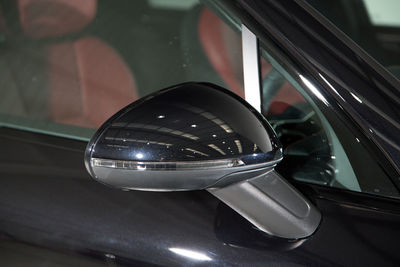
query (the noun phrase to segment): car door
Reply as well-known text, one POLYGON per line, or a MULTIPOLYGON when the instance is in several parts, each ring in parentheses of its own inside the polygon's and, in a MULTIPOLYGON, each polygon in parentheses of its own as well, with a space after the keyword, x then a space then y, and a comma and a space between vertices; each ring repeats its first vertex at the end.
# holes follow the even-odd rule
MULTIPOLYGON (((397 225, 400 221, 398 200, 399 192, 391 179, 393 175, 387 160, 358 128, 356 123, 332 109, 334 102, 310 73, 304 70, 303 62, 283 48, 289 43, 277 38, 273 31, 264 29, 254 22, 255 14, 249 17, 250 10, 223 2, 207 2, 208 8, 195 2, 190 4, 162 1, 121 1, 116 4, 104 1, 96 4, 96 15, 87 7, 84 28, 56 36, 39 37, 29 31, 39 31, 28 27, 21 32, 13 31, 13 22, 24 25, 17 12, 30 11, 29 6, 3 6, 3 13, 14 11, 6 16, 8 31, 2 46, 2 93, 8 100, 3 99, 0 132, 1 154, 0 220, 2 261, 6 265, 224 265, 317 265, 396 265, 399 260, 395 245, 400 233, 397 225), (280 137, 285 149, 285 158, 277 170, 316 205, 322 214, 322 223, 312 237, 299 240, 287 240, 266 235, 206 191, 175 192, 171 193, 124 191, 110 188, 93 181, 84 169, 83 156, 88 139, 106 117, 136 98, 176 83, 195 80, 212 82, 228 88, 243 97, 249 97, 248 89, 243 86, 241 23, 249 27, 249 33, 259 37, 260 66, 255 70, 260 73, 261 91, 256 92, 262 111, 280 137), (71 69, 66 53, 72 53, 80 64, 71 69), (118 96, 114 97, 115 76, 124 73, 119 84, 118 96), (89 63, 94 58, 96 63, 118 69, 118 74, 89 63), (95 102, 75 95, 99 96, 95 102), (104 99, 118 99, 115 105, 101 103, 104 99), (104 89, 96 81, 112 85, 104 89), (82 51, 94 57, 88 59, 81 55, 82 51), (60 94, 62 89, 76 94, 60 94), (85 79, 76 80, 76 72, 85 79), (55 93, 59 96, 55 102, 51 98, 55 93), (81 49, 71 51, 70 46, 81 49)), ((57 10, 33 5, 38 14, 57 10)), ((267 2, 272 11, 283 10, 267 2)))

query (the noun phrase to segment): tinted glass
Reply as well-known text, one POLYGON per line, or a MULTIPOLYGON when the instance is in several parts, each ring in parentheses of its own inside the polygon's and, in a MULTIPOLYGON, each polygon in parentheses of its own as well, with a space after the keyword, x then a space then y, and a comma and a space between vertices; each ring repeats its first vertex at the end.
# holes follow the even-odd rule
POLYGON ((121 108, 147 94, 172 85, 188 81, 208 81, 230 89, 238 95, 243 96, 240 35, 223 22, 208 8, 196 1, 120 0, 116 1, 98 0, 62 0, 53 2, 34 0, 14 1, 0 0, 0 107, 0 125, 19 128, 86 140, 92 135, 93 129, 98 127, 107 119, 121 108))
POLYGON ((317 0, 308 0, 309 3, 347 35, 380 63, 396 77, 400 80, 400 20, 398 14, 400 7, 400 2, 396 0, 328 0, 321 1, 317 0))
POLYGON ((262 111, 276 132, 284 148, 284 155, 283 160, 276 168, 284 177, 304 182, 356 191, 395 197, 400 197, 389 178, 356 137, 337 119, 332 123, 332 118, 329 122, 312 100, 296 81, 276 62, 272 60, 267 51, 262 49, 261 54, 265 57, 261 60, 262 70, 262 111))

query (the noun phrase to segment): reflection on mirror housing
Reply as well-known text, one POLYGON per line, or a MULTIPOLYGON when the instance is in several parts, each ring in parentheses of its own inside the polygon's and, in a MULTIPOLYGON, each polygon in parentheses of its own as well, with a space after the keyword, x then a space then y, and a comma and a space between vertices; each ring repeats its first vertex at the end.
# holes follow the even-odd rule
POLYGON ((264 117, 243 100, 229 91, 209 83, 186 83, 162 90, 139 100, 127 106, 110 118, 96 133, 88 144, 85 155, 85 165, 92 177, 101 183, 122 189, 156 191, 174 191, 206 189, 231 207, 263 231, 273 235, 288 238, 301 238, 311 235, 319 224, 320 214, 305 198, 281 178, 273 169, 282 158, 282 149, 274 132, 264 117))

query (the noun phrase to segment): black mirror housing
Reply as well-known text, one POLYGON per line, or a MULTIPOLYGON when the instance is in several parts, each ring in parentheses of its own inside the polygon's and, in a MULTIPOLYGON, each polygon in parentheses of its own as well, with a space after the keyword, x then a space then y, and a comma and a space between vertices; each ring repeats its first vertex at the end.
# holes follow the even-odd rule
POLYGON ((275 134, 268 122, 244 100, 227 90, 209 83, 183 83, 157 92, 127 106, 106 122, 97 132, 87 147, 86 156, 86 166, 93 177, 103 183, 120 188, 163 191, 178 190, 195 190, 213 187, 219 181, 218 186, 227 185, 219 180, 228 175, 239 171, 272 168, 282 159, 282 150, 275 134), (131 177, 134 171, 136 177, 131 177))

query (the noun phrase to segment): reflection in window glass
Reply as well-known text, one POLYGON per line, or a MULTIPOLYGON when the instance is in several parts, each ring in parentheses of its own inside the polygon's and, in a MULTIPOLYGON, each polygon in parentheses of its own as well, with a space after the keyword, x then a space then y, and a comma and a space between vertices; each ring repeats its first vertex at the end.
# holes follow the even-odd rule
MULTIPOLYGON (((208 8, 196 1, 156 0, 122 0, 116 1, 98 0, 61 0, 54 2, 34 0, 23 0, 12 1, 0 0, 0 95, 0 114, 7 117, 6 121, 0 121, 5 126, 25 127, 26 131, 34 129, 59 135, 70 136, 76 135, 76 127, 97 128, 119 109, 143 96, 163 88, 187 81, 205 81, 214 83, 230 89, 238 95, 243 96, 243 87, 240 34, 229 27, 208 8), (71 133, 64 127, 56 127, 62 124, 71 126, 71 133)), ((82 137, 86 137, 87 131, 82 131, 82 137)))
POLYGON ((343 126, 340 126, 341 134, 340 142, 337 134, 331 125, 306 93, 263 49, 261 54, 270 60, 273 64, 264 59, 261 60, 262 70, 262 113, 268 120, 276 132, 284 148, 284 159, 275 169, 285 177, 304 182, 340 188, 360 192, 365 192, 382 195, 399 197, 398 193, 387 176, 361 145, 354 136, 345 131, 343 126))

